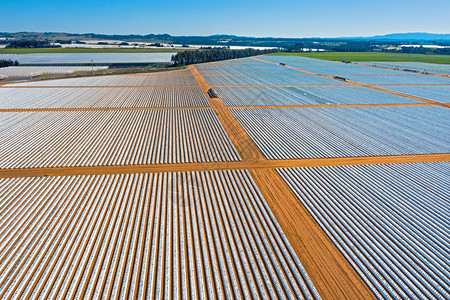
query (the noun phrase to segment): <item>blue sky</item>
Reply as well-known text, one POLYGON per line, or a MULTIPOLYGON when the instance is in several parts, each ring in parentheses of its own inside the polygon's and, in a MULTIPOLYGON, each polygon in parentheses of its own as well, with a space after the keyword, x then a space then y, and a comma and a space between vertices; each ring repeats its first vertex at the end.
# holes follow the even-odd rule
POLYGON ((84 33, 130 34, 167 33, 174 35, 199 35, 228 34, 263 37, 317 37, 365 36, 401 32, 450 33, 450 0, 343 0, 339 1, 329 0, 311 0, 307 1, 281 0, 240 1, 236 0, 215 1, 197 0, 182 1, 178 0, 166 1, 137 0, 133 1, 117 0, 76 0, 0 0, 0 32, 33 31, 46 31, 84 33))

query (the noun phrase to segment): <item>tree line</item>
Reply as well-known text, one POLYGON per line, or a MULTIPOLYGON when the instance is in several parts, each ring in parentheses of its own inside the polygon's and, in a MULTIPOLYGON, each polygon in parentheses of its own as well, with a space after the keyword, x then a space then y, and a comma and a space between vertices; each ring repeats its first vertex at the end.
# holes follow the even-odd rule
POLYGON ((254 56, 259 55, 276 52, 278 51, 277 49, 259 50, 249 48, 240 50, 235 50, 223 48, 216 48, 212 49, 193 50, 178 52, 177 54, 172 56, 171 60, 174 65, 192 64, 209 62, 232 59, 254 56))
POLYGON ((12 66, 19 66, 19 62, 16 60, 14 61, 10 59, 9 60, 3 59, 1 60, 0 61, 0 68, 2 68, 12 66))
POLYGON ((311 51, 315 51, 315 49, 322 49, 327 51, 338 52, 366 52, 375 51, 379 49, 379 45, 369 41, 325 41, 305 40, 305 41, 286 46, 285 48, 285 52, 298 52, 311 51))
POLYGON ((19 64, 20 63, 16 60, 8 59, 0 59, 0 68, 4 68, 12 66, 18 66, 19 64))
POLYGON ((18 40, 11 42, 8 46, 7 44, 6 48, 55 48, 62 47, 59 45, 51 45, 50 42, 46 41, 34 40, 18 40))
POLYGON ((431 54, 446 55, 450 55, 450 48, 430 48, 421 46, 419 47, 403 47, 401 48, 401 52, 409 54, 431 54))

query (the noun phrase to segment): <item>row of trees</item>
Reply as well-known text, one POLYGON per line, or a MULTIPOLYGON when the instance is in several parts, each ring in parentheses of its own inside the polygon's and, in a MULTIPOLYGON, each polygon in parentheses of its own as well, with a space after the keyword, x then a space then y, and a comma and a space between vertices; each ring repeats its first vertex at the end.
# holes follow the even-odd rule
MULTIPOLYGON (((402 53, 425 54, 433 54, 450 55, 450 48, 432 48, 420 46, 414 47, 402 47, 397 49, 387 46, 391 46, 399 47, 403 45, 403 42, 397 42, 361 41, 327 41, 329 40, 317 41, 312 40, 298 43, 284 47, 286 52, 297 52, 308 51, 308 49, 321 49, 334 52, 381 52, 402 53)), ((440 46, 448 46, 445 42, 440 46)))
POLYGON ((3 59, 1 60, 0 61, 0 68, 12 66, 18 66, 19 64, 20 63, 16 60, 14 61, 10 59, 9 60, 3 59))
POLYGON ((258 50, 249 48, 240 50, 234 50, 221 48, 207 49, 197 50, 192 50, 179 52, 175 55, 171 59, 174 65, 191 64, 202 63, 223 60, 240 58, 259 55, 270 53, 279 51, 275 49, 271 50, 258 50))
POLYGON ((411 54, 435 54, 446 55, 450 55, 450 48, 430 48, 421 46, 419 47, 403 47, 401 48, 401 52, 411 54))
POLYGON ((363 41, 316 41, 312 40, 310 41, 306 41, 286 46, 285 49, 286 52, 299 52, 306 51, 303 49, 321 49, 329 51, 338 52, 365 52, 376 51, 380 46, 371 42, 363 41))
POLYGON ((51 45, 48 41, 32 40, 19 40, 11 42, 8 46, 7 44, 6 48, 53 48, 62 47, 59 45, 51 45))

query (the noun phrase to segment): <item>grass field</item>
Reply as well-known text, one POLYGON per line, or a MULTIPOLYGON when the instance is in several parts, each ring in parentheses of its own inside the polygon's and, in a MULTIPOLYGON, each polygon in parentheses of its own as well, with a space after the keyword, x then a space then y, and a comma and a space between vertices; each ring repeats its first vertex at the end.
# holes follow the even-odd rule
POLYGON ((282 52, 280 53, 269 54, 271 55, 284 56, 298 56, 321 59, 335 61, 361 61, 394 62, 418 62, 442 64, 450 64, 450 56, 446 55, 436 55, 414 54, 392 53, 366 52, 312 52, 292 53, 288 53, 282 52))
POLYGON ((101 48, 103 49, 83 48, 20 48, 16 49, 0 49, 0 54, 20 54, 43 53, 164 53, 184 51, 189 49, 182 49, 184 50, 167 48, 157 49, 138 49, 140 48, 132 49, 107 49, 101 48))

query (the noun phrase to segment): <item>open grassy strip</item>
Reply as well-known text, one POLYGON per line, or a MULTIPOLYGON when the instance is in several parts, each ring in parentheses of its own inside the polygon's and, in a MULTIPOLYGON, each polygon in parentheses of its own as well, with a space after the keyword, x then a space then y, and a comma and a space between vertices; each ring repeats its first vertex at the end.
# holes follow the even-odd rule
POLYGON ((270 54, 268 55, 285 56, 298 56, 335 61, 367 61, 390 62, 418 62, 442 64, 450 64, 450 56, 446 55, 435 55, 415 54, 393 53, 365 52, 304 52, 292 53, 280 52, 278 53, 270 54))

